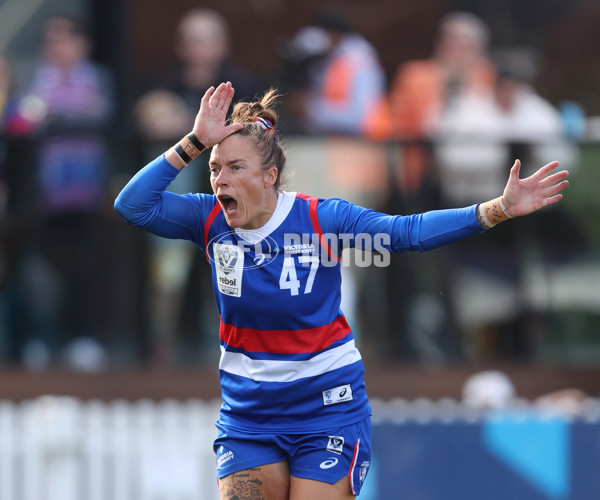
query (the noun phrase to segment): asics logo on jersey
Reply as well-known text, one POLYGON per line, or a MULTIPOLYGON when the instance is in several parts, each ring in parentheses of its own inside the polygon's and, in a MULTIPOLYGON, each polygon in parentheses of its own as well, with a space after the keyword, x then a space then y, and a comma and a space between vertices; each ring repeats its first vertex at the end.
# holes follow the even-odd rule
POLYGON ((353 400, 353 395, 351 386, 348 384, 345 385, 336 387, 336 388, 326 390, 322 392, 323 400, 323 404, 326 406, 345 402, 353 400))
POLYGON ((254 260, 254 264, 258 267, 270 256, 263 254, 257 254, 253 260, 254 260))

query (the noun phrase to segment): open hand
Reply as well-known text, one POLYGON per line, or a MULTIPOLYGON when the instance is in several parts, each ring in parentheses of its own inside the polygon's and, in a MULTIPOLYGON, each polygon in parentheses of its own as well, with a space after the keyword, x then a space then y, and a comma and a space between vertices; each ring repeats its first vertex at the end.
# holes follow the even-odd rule
POLYGON ((201 106, 194 123, 193 132, 200 141, 207 147, 211 147, 220 142, 231 134, 243 128, 243 124, 237 124, 225 125, 226 117, 234 95, 234 89, 230 81, 226 83, 221 83, 217 88, 211 87, 206 91, 201 101, 201 106))
POLYGON ((550 173, 559 165, 559 161, 554 161, 542 167, 532 175, 524 179, 519 178, 521 165, 520 160, 516 160, 510 172, 510 176, 502 197, 506 210, 510 216, 520 216, 529 214, 545 206, 556 203, 562 199, 561 191, 568 186, 569 182, 565 178, 570 174, 565 170, 554 173, 550 173))

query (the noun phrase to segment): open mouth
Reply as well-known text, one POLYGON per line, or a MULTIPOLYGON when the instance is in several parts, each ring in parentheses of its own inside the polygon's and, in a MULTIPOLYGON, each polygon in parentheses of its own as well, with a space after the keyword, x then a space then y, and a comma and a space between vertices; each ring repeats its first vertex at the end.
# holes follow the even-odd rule
POLYGON ((238 207, 238 203, 235 199, 228 195, 219 196, 219 200, 223 209, 226 214, 231 214, 236 211, 238 207))

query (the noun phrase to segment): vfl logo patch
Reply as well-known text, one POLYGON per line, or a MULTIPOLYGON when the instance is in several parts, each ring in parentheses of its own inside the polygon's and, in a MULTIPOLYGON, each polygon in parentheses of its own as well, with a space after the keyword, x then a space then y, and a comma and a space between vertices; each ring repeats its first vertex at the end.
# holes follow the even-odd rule
POLYGON ((236 245, 228 244, 214 243, 213 248, 216 273, 218 288, 220 292, 226 295, 237 297, 241 296, 243 269, 243 250, 236 245))
POLYGON ((323 403, 325 406, 344 402, 351 401, 353 398, 351 386, 348 384, 331 389, 322 392, 323 399, 323 403))
POLYGON ((326 451, 332 452, 341 455, 343 451, 344 437, 340 436, 329 436, 328 443, 326 449, 326 451))
POLYGON ((236 251, 231 247, 234 245, 221 245, 221 247, 216 253, 216 258, 224 274, 229 274, 233 272, 235 268, 235 265, 238 259, 238 255, 236 251))

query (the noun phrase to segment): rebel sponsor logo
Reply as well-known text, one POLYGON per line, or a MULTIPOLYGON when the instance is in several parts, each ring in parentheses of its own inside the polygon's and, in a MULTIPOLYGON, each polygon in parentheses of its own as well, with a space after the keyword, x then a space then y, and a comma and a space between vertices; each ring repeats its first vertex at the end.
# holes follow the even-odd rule
POLYGON ((219 282, 224 285, 235 287, 236 285, 236 279, 230 279, 225 276, 223 276, 219 278, 219 282))

